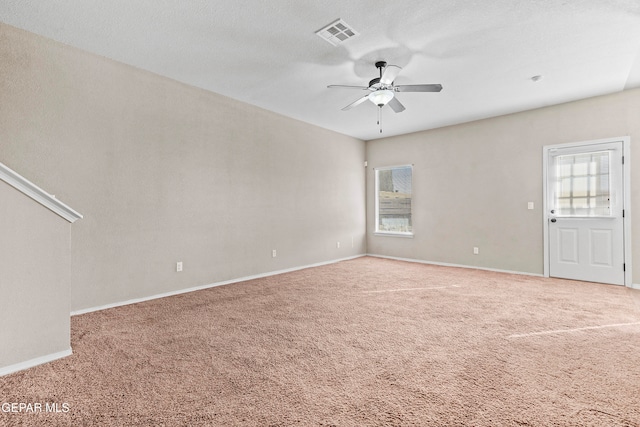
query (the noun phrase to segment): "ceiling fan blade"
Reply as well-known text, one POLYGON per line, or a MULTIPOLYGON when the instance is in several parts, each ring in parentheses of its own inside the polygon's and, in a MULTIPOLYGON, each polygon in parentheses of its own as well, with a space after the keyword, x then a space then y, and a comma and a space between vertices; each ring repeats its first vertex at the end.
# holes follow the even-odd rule
POLYGON ((395 97, 388 102, 388 105, 392 108, 394 112, 399 113, 405 110, 405 108, 403 104, 395 97))
POLYGON ((331 88, 341 88, 354 89, 365 90, 369 89, 368 87, 360 86, 342 85, 329 85, 326 87, 331 88))
POLYGON ((419 84, 417 85, 398 85, 394 87, 396 92, 439 92, 443 89, 441 84, 419 84))
POLYGON ((398 66, 394 65, 387 65, 384 70, 382 75, 380 79, 380 83, 387 85, 391 85, 401 70, 402 68, 398 66))
POLYGON ((346 111, 359 105, 367 100, 369 95, 365 95, 367 96, 362 97, 350 104, 343 108, 342 107, 342 111, 346 111))

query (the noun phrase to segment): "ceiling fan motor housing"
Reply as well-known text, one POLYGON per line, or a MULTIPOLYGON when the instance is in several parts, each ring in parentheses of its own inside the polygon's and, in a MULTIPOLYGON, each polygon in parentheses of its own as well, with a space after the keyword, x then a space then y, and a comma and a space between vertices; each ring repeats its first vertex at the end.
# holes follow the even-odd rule
POLYGON ((385 67, 386 67, 387 63, 386 61, 379 61, 375 63, 376 68, 380 69, 380 70, 385 67))

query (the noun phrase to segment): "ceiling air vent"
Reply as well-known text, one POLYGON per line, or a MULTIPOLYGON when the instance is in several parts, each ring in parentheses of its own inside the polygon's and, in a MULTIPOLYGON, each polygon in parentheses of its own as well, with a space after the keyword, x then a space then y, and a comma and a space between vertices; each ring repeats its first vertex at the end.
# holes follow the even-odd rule
POLYGON ((349 39, 358 35, 358 33, 342 20, 339 19, 321 29, 315 32, 316 34, 331 44, 336 46, 344 42, 349 39))

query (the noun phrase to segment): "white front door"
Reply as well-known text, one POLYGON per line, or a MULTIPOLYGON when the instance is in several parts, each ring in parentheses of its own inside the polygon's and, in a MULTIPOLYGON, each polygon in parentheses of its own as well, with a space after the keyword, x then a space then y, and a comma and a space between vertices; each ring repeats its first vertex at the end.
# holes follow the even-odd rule
POLYGON ((624 261, 624 236, 623 145, 622 141, 601 143, 550 149, 547 153, 547 203, 549 275, 555 277, 622 285, 625 283, 624 261))

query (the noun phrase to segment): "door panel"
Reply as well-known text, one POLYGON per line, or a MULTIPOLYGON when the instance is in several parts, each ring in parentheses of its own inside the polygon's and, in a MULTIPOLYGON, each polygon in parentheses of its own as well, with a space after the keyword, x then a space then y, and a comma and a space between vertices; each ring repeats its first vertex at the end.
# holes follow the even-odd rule
POLYGON ((623 201, 623 182, 622 142, 613 142, 556 149, 549 151, 547 179, 549 250, 549 275, 555 277, 624 285, 624 227, 622 199, 623 201))
POLYGON ((578 228, 557 227, 559 240, 558 242, 560 249, 559 251, 560 255, 558 262, 576 264, 578 263, 578 228))
POLYGON ((590 238, 589 247, 592 248, 591 255, 591 265, 595 266, 612 267, 613 263, 612 255, 613 251, 613 234, 612 230, 604 229, 606 230, 598 229, 590 229, 590 238))

